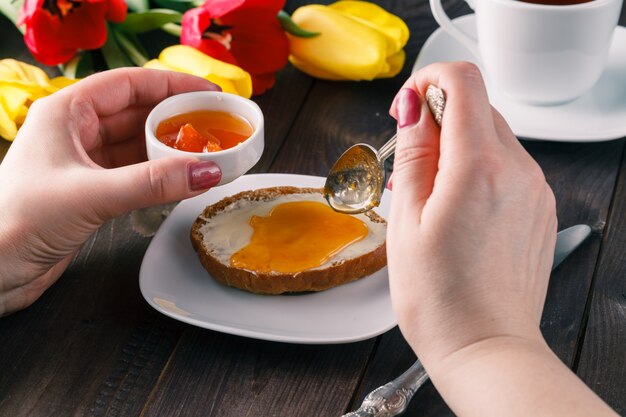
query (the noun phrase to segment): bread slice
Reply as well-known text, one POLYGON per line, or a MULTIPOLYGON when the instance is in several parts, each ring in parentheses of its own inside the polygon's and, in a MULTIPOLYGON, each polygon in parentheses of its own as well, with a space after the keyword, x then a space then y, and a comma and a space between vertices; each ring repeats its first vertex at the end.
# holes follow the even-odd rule
POLYGON ((355 216, 364 222, 368 227, 368 235, 362 240, 354 243, 342 250, 321 266, 294 273, 262 272, 238 268, 230 266, 230 256, 249 242, 252 230, 248 223, 251 215, 266 216, 275 205, 290 201, 318 201, 326 204, 320 189, 280 186, 275 187, 242 192, 206 207, 193 224, 191 231, 191 240, 202 264, 214 279, 224 284, 259 294, 279 294, 289 292, 322 291, 369 275, 386 266, 386 221, 381 217, 372 211, 355 216))

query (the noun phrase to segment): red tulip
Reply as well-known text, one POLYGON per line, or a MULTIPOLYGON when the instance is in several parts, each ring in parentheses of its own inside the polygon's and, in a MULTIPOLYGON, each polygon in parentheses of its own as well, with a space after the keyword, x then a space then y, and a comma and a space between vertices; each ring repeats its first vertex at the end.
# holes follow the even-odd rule
POLYGON ((275 73, 286 65, 289 54, 289 46, 287 37, 277 18, 277 14, 283 7, 286 0, 207 0, 202 6, 188 11, 183 15, 182 26, 181 43, 195 48, 214 58, 239 66, 251 74, 253 85, 253 94, 259 94, 272 87, 275 81, 275 73))
POLYGON ((124 0, 25 0, 19 14, 18 24, 25 24, 25 43, 37 60, 45 65, 55 65, 67 62, 79 50, 97 49, 104 45, 107 35, 106 20, 114 22, 121 22, 126 18, 127 7, 124 0))

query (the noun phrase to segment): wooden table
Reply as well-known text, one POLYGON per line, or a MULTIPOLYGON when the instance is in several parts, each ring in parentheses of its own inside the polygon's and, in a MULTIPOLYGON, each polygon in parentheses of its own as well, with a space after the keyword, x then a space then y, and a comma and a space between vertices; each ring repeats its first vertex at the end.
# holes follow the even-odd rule
MULTIPOLYGON (((0 320, 0 416, 234 416, 288 416, 335 417, 357 407, 366 393, 402 373, 416 358, 396 328, 376 338, 355 343, 336 345, 301 345, 263 341, 218 333, 178 322, 156 312, 144 300, 138 287, 138 270, 150 240, 146 217, 168 208, 161 207, 125 215, 106 224, 89 240, 62 278, 30 308, 0 320)), ((542 326, 545 337, 562 360, 620 414, 626 414, 626 188, 626 158, 624 139, 591 144, 575 143, 525 142, 524 146, 541 165, 557 197, 560 229, 580 222, 592 225, 592 237, 552 275, 542 326)), ((325 176, 332 162, 351 144, 366 141, 377 147, 395 131, 395 123, 387 114, 390 102, 406 77, 425 39, 436 27, 425 0, 380 1, 385 8, 401 16, 411 28, 407 63, 402 74, 394 79, 362 83, 319 82, 289 67, 280 74, 275 88, 255 99, 266 114, 266 151, 253 172, 295 173, 325 176)), ((406 416, 445 416, 452 414, 429 382, 413 399, 406 416)), ((31 60, 18 33, 5 18, 0 18, 0 56, 31 60)), ((452 16, 470 12, 462 0, 452 0, 446 4, 452 16)), ((299 2, 288 2, 287 11, 292 12, 299 2)), ((9 144, 0 140, 3 153, 9 144)))

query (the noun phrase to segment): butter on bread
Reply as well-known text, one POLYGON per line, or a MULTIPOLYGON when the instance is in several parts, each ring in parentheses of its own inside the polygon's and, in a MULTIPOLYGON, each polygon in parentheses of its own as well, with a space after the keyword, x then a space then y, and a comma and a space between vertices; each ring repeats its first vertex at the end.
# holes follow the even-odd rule
POLYGON ((363 240, 353 243, 335 255, 321 266, 293 273, 272 272, 262 272, 233 267, 230 263, 230 257, 249 242, 253 230, 248 223, 251 215, 266 216, 276 204, 294 201, 318 201, 326 204, 320 189, 280 186, 275 187, 242 192, 206 207, 193 224, 191 231, 191 240, 202 264, 212 277, 221 283, 259 294, 278 294, 289 292, 322 291, 370 275, 386 265, 386 221, 373 211, 355 216, 364 222, 368 228, 368 234, 363 240))

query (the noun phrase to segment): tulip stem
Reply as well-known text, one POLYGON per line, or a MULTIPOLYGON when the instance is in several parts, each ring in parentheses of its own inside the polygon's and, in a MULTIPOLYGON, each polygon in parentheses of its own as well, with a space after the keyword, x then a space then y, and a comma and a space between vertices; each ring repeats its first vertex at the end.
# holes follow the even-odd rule
POLYGON ((60 64, 58 67, 65 77, 71 79, 80 79, 89 76, 95 72, 94 68, 92 51, 84 51, 78 52, 74 57, 64 64, 60 64))
POLYGON ((108 34, 105 44, 102 46, 101 50, 106 64, 109 69, 124 67, 133 66, 133 63, 126 53, 121 47, 117 38, 113 24, 107 24, 108 34))
POLYGON ((314 32, 308 31, 304 29, 299 26, 292 20, 290 15, 283 10, 278 13, 277 17, 284 30, 288 33, 297 37, 307 38, 316 36, 320 34, 319 32, 314 32))
POLYGON ((182 32, 182 28, 181 25, 173 23, 167 23, 161 27, 162 30, 171 35, 178 37, 180 37, 182 32))
POLYGON ((113 32, 120 46, 128 56, 133 63, 138 66, 144 66, 148 61, 145 55, 135 45, 132 40, 123 33, 118 30, 113 32))

